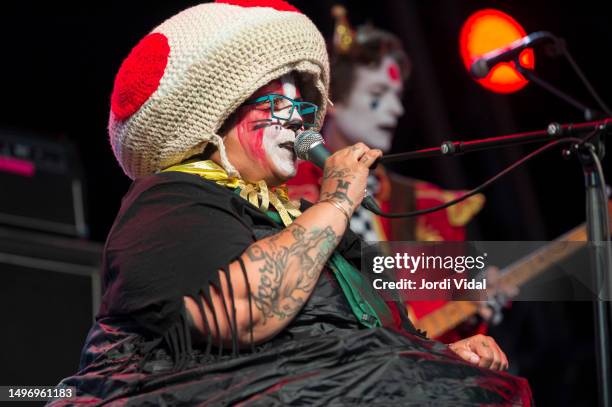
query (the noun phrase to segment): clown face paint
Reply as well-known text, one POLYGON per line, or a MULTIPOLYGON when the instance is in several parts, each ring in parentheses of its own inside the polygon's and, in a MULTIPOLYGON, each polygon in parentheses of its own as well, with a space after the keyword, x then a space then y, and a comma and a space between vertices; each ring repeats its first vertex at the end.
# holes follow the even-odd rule
POLYGON ((373 68, 362 66, 357 67, 355 71, 355 81, 351 92, 347 100, 342 103, 336 103, 335 112, 335 119, 340 131, 352 142, 363 142, 370 147, 387 151, 391 148, 391 144, 398 118, 405 112, 401 103, 401 94, 403 90, 403 85, 398 64, 392 57, 387 56, 382 61, 379 67, 373 68))
MULTIPOLYGON (((275 177, 284 180, 291 178, 296 174, 296 159, 293 149, 296 134, 295 129, 302 127, 301 118, 295 108, 291 118, 292 126, 288 126, 288 121, 283 122, 272 118, 269 103, 245 106, 244 109, 249 109, 241 117, 236 126, 238 139, 249 156, 254 159, 275 177)), ((281 94, 293 99, 299 98, 300 94, 291 75, 286 75, 277 80, 273 81, 261 88, 251 96, 254 98, 272 93, 281 94)), ((277 106, 277 110, 291 107, 290 102, 285 105, 277 106)))

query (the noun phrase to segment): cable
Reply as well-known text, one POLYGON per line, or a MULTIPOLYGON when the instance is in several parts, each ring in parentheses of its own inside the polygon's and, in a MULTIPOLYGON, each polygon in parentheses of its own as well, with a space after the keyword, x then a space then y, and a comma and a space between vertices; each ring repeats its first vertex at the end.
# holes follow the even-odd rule
POLYGON ((404 218, 422 215, 434 212, 454 205, 480 192, 491 184, 521 165, 547 150, 559 144, 572 142, 583 143, 582 139, 575 137, 566 137, 551 142, 535 150, 498 173, 477 187, 469 191, 465 195, 440 205, 420 210, 402 213, 387 213, 382 211, 378 206, 367 205, 366 208, 375 214, 387 218, 404 218))
MULTIPOLYGON (((601 162, 598 155, 595 151, 595 148, 589 148, 588 150, 592 160, 595 165, 596 171, 598 175, 600 184, 600 199, 602 199, 602 202, 607 202, 607 194, 606 187, 605 178, 601 162)), ((606 220, 605 224, 603 226, 603 233, 606 238, 610 235, 610 229, 607 211, 604 211, 603 215, 606 220)))
POLYGON ((591 139, 599 134, 599 130, 597 129, 596 129, 583 138, 581 144, 584 144, 590 141, 591 139))
POLYGON ((600 97, 593 87, 590 82, 586 77, 581 69, 575 61, 565 44, 564 40, 557 38, 556 42, 557 46, 565 57, 588 91, 591 95, 596 101, 602 110, 610 117, 612 117, 612 112, 600 97))

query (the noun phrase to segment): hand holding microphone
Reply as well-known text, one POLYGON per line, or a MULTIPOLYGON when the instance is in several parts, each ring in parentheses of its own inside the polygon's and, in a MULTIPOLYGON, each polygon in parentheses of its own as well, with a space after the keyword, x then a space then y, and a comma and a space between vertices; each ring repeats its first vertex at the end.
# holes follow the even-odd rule
POLYGON ((372 198, 365 193, 369 171, 370 167, 383 155, 379 149, 371 149, 361 142, 342 149, 332 154, 325 146, 322 136, 318 133, 311 130, 306 130, 298 135, 295 142, 294 149, 298 158, 309 161, 324 170, 321 188, 320 201, 328 201, 336 206, 340 205, 346 210, 346 214, 350 217, 359 204, 367 205, 372 198))

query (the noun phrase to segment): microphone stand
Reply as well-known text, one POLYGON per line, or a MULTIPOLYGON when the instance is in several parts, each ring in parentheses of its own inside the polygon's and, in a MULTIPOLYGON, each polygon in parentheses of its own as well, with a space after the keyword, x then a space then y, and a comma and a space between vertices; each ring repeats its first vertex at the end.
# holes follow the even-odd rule
POLYGON ((606 186, 601 167, 600 160, 603 156, 603 144, 598 134, 592 143, 588 143, 578 151, 578 158, 582 165, 585 183, 588 241, 594 245, 591 254, 591 266, 594 267, 595 287, 598 293, 598 299, 594 303, 596 344, 596 361, 598 369, 598 379, 600 390, 599 398, 602 406, 610 406, 611 377, 610 366, 610 315, 612 315, 612 304, 610 300, 612 276, 610 272, 609 227, 609 223, 605 190, 606 186), (607 299, 608 307, 604 306, 607 299))
MULTIPOLYGON (((612 277, 610 268, 611 260, 609 244, 609 224, 605 183, 600 161, 604 155, 604 147, 601 137, 612 132, 612 118, 607 118, 602 120, 573 124, 550 123, 544 131, 535 131, 468 141, 445 141, 438 147, 428 148, 410 152, 387 155, 380 159, 380 163, 386 163, 438 156, 455 156, 475 151, 481 151, 528 143, 552 141, 565 137, 587 135, 583 142, 574 144, 562 152, 567 159, 575 152, 583 168, 586 196, 586 210, 588 241, 593 249, 591 253, 591 262, 594 268, 595 286, 598 297, 594 304, 595 308, 596 357, 600 392, 599 397, 602 406, 610 406, 611 389, 609 319, 612 314, 612 277), (608 308, 604 302, 608 300, 608 308)), ((585 108, 585 113, 591 110, 585 108)))
POLYGON ((541 130, 467 141, 445 141, 438 147, 427 148, 409 152, 390 154, 385 155, 379 159, 379 163, 389 163, 430 157, 451 156, 455 156, 471 152, 494 149, 510 146, 538 142, 548 142, 568 136, 574 136, 585 133, 600 132, 608 132, 612 127, 612 118, 602 120, 572 124, 566 124, 550 123, 545 130, 541 130))
MULTIPOLYGON (((610 272, 611 258, 610 249, 606 243, 610 236, 604 177, 600 162, 603 158, 605 153, 605 146, 598 132, 594 132, 591 142, 583 144, 576 153, 583 169, 585 183, 588 239, 594 245, 591 254, 591 264, 594 269, 595 286, 598 291, 598 301, 594 301, 596 348, 596 359, 600 392, 599 399, 601 406, 612 406, 612 373, 610 369, 610 317, 612 313, 612 301, 606 308, 604 300, 611 301, 612 287, 612 276, 610 272)), ((526 78, 560 99, 580 110, 583 114, 586 120, 592 120, 600 114, 540 77, 534 71, 521 66, 517 55, 514 62, 518 71, 526 78)), ((567 51, 564 40, 553 37, 557 53, 564 54, 578 75, 594 97, 600 100, 567 51)))

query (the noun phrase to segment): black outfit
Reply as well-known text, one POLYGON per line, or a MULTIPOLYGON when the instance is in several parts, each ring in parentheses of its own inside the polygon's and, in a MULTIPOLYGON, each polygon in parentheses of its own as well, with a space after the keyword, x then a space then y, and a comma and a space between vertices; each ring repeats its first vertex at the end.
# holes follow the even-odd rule
MULTIPOLYGON (((87 402, 112 405, 182 405, 199 404, 224 405, 242 402, 259 405, 345 405, 349 404, 458 405, 507 403, 530 404, 531 394, 525 379, 473 366, 464 362, 443 344, 423 338, 404 317, 397 328, 364 328, 354 315, 332 272, 325 267, 309 300, 288 327, 268 342, 245 350, 233 346, 231 351, 206 340, 200 347, 191 344, 190 323, 183 306, 183 296, 208 296, 211 286, 219 286, 218 270, 224 270, 254 241, 278 232, 281 228, 259 210, 230 190, 194 175, 168 171, 135 181, 126 196, 106 244, 104 256, 104 295, 99 313, 84 346, 79 373, 63 380, 61 385, 75 386, 79 394, 76 400, 57 401, 52 404, 87 402)), ((347 233, 338 248, 347 260, 359 265, 359 242, 353 233, 347 233)))

